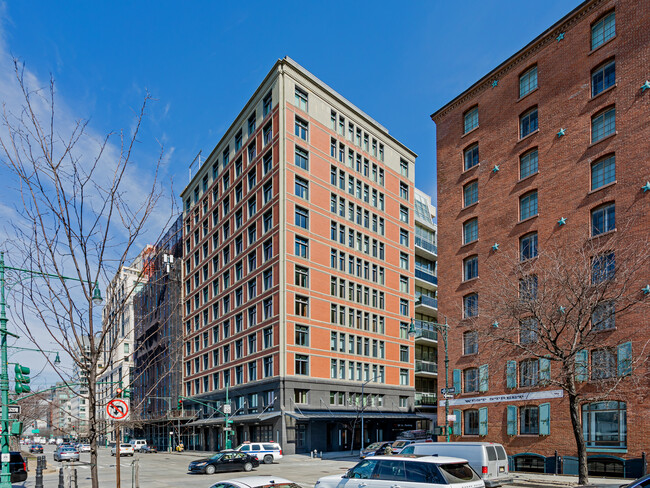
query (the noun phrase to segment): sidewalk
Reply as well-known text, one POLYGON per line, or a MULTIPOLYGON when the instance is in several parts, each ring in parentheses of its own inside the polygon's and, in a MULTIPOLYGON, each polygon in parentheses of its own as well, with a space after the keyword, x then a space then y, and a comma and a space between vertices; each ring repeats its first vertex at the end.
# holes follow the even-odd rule
MULTIPOLYGON (((535 487, 571 487, 578 486, 578 477, 565 475, 539 474, 511 472, 514 479, 514 484, 518 486, 535 487)), ((607 488, 618 487, 630 483, 633 479, 603 478, 589 477, 589 485, 583 485, 584 487, 595 488, 607 488)))

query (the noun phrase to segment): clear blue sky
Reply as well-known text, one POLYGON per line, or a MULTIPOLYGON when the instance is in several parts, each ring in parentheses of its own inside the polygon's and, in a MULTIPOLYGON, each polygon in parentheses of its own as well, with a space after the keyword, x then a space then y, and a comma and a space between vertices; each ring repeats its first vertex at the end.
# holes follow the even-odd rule
POLYGON ((46 80, 51 72, 57 80, 58 94, 77 118, 91 118, 91 126, 100 133, 128 126, 132 109, 137 108, 145 88, 156 98, 142 140, 155 138, 164 143, 169 158, 168 175, 174 177, 177 194, 187 182, 187 167, 199 150, 208 154, 276 60, 287 54, 388 128, 393 135, 417 153, 416 186, 429 193, 435 194, 435 126, 428 116, 579 4, 576 0, 548 0, 543 2, 497 1, 442 2, 432 1, 374 2, 227 2, 223 1, 61 2, 44 1, 12 2, 5 5, 2 26, 5 52, 20 58, 39 79, 46 80))

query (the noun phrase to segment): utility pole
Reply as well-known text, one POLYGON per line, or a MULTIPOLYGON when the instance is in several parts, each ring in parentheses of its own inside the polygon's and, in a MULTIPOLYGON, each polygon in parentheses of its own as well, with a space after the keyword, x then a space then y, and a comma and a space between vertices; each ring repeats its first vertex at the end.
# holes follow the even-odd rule
POLYGON ((120 430, 119 423, 115 423, 116 443, 116 488, 121 488, 121 475, 120 468, 121 470, 120 461, 120 430))

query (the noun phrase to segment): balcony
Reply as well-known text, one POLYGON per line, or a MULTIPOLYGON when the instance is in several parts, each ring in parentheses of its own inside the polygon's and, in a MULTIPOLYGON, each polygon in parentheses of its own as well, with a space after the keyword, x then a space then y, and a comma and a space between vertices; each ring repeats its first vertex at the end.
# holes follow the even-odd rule
POLYGON ((435 286, 437 286, 438 282, 437 277, 429 271, 427 269, 427 271, 420 269, 416 267, 415 272, 415 278, 426 282, 435 286))
POLYGON ((437 310, 438 306, 437 298, 433 298, 425 295, 421 295, 416 299, 415 306, 418 307, 426 307, 437 310))
POLYGON ((422 373, 426 374, 437 375, 437 363, 433 362, 415 359, 415 373, 422 373))
POLYGON ((430 392, 419 392, 415 391, 415 406, 437 406, 437 397, 436 393, 430 392))
POLYGON ((437 341, 437 331, 434 327, 430 325, 430 322, 418 320, 415 320, 414 323, 416 333, 415 338, 418 339, 424 339, 432 341, 437 341))
POLYGON ((433 255, 437 256, 437 246, 431 241, 415 235, 415 245, 420 248, 423 249, 433 255))

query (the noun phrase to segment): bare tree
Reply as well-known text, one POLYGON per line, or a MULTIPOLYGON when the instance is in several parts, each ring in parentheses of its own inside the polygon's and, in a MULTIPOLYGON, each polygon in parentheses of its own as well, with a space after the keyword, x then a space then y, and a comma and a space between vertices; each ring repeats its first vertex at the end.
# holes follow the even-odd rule
POLYGON ((532 384, 560 387, 567 394, 570 418, 579 461, 579 484, 586 484, 588 480, 586 444, 581 424, 580 409, 582 404, 609 399, 623 399, 630 395, 645 395, 649 387, 647 366, 650 341, 647 334, 647 311, 650 300, 642 290, 650 261, 650 251, 647 240, 630 240, 624 230, 616 234, 574 242, 560 241, 546 243, 538 255, 526 260, 500 251, 492 254, 489 263, 491 281, 488 287, 483 287, 487 310, 481 310, 481 319, 472 324, 492 364, 502 366, 504 357, 513 360, 514 371, 506 371, 506 377, 523 377, 532 384), (516 368, 517 361, 533 360, 536 364, 529 371, 516 368), (646 323, 644 327, 619 326, 629 319, 646 323))
MULTIPOLYGON (((96 285, 109 283, 114 275, 138 254, 146 227, 163 195, 157 180, 163 150, 150 164, 152 176, 134 178, 134 152, 147 105, 151 99, 148 94, 134 117, 130 134, 123 131, 109 134, 99 140, 92 135, 87 121, 79 120, 68 127, 60 123, 60 115, 55 109, 55 87, 53 79, 47 88, 32 87, 33 77, 25 76, 24 67, 15 61, 16 83, 22 96, 20 110, 11 110, 3 103, 3 131, 0 135, 0 159, 13 177, 19 193, 19 221, 14 223, 16 238, 8 243, 14 263, 19 255, 19 266, 43 274, 38 278, 23 280, 19 304, 13 311, 24 325, 23 331, 34 343, 53 342, 71 358, 76 375, 87 389, 88 409, 88 436, 91 447, 91 478, 93 488, 98 488, 97 455, 97 409, 96 383, 106 366, 101 364, 103 351, 115 348, 115 341, 108 333, 120 316, 109 317, 103 327, 93 297, 96 285)), ((64 382, 73 383, 70 372, 49 363, 64 382)), ((175 210, 170 207, 167 215, 171 216, 175 210)))

